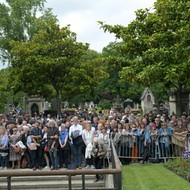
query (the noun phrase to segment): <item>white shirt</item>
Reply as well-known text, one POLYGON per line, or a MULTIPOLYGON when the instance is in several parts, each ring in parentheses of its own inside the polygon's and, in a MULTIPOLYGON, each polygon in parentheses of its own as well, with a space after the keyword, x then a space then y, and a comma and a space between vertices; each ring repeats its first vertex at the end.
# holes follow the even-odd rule
POLYGON ((82 125, 78 124, 76 125, 72 125, 69 130, 69 136, 71 140, 72 143, 72 137, 71 136, 72 132, 77 131, 75 130, 79 130, 81 132, 78 134, 82 135, 82 131, 83 129, 82 125))

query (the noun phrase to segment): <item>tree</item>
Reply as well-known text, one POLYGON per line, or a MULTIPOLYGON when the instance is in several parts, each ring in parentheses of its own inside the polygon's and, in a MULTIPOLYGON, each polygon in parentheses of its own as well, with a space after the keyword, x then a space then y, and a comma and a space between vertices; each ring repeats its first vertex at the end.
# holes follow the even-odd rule
POLYGON ((190 35, 190 25, 189 21, 190 17, 189 12, 190 2, 186 0, 177 1, 173 0, 158 0, 154 6, 154 12, 147 9, 136 11, 136 19, 133 21, 126 27, 118 25, 112 26, 99 22, 104 30, 115 34, 117 38, 122 39, 122 44, 119 48, 124 56, 126 65, 123 68, 121 74, 122 79, 126 81, 141 83, 147 86, 151 86, 157 82, 163 82, 165 86, 168 90, 176 90, 178 100, 177 103, 177 114, 181 114, 181 94, 183 89, 187 88, 190 80, 188 77, 190 69, 189 49, 190 35))
POLYGON ((22 0, 6 0, 6 3, 0 3, 0 46, 1 58, 0 56, 1 61, 6 62, 8 61, 10 64, 10 50, 11 52, 10 40, 25 42, 31 39, 32 39, 33 35, 38 31, 39 25, 38 26, 36 22, 37 14, 41 13, 43 18, 51 15, 52 18, 56 19, 56 17, 52 15, 50 10, 44 10, 44 6, 45 0, 28 0, 30 1, 22 0))
POLYGON ((70 76, 70 81, 63 90, 63 91, 67 92, 63 94, 68 98, 65 99, 69 99, 69 96, 71 101, 71 102, 75 103, 80 102, 82 103, 86 101, 91 101, 91 100, 95 101, 98 99, 95 90, 97 86, 103 79, 107 77, 107 74, 106 69, 102 61, 102 57, 101 54, 93 50, 88 50, 84 56, 83 57, 80 64, 76 67, 72 68, 70 76))
POLYGON ((12 52, 11 50, 12 60, 12 70, 11 74, 12 78, 11 80, 14 81, 14 91, 22 90, 28 94, 37 94, 45 96, 43 97, 49 97, 52 93, 58 100, 62 91, 67 88, 68 84, 72 86, 73 77, 77 75, 73 73, 73 70, 80 68, 81 63, 83 57, 88 49, 88 45, 76 41, 76 34, 70 31, 69 25, 60 29, 59 25, 53 20, 49 20, 47 23, 39 19, 40 25, 44 27, 35 35, 32 40, 26 42, 12 41, 11 44, 12 52), (53 91, 48 91, 51 89, 53 91))

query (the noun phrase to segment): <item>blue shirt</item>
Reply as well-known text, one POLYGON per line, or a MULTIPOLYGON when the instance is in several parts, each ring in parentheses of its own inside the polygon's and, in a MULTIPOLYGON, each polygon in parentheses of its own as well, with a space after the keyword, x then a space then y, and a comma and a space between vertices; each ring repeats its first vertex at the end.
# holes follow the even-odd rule
POLYGON ((5 134, 0 140, 0 147, 4 147, 3 146, 5 147, 8 146, 8 142, 9 140, 8 135, 5 134))
POLYGON ((59 134, 62 146, 63 145, 64 145, 66 137, 68 136, 68 134, 67 130, 63 130, 65 131, 60 131, 59 134))

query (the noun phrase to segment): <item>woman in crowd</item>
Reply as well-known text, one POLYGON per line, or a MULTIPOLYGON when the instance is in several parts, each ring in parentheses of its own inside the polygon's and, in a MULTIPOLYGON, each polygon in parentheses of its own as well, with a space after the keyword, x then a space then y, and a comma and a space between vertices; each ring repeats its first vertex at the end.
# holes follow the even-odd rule
MULTIPOLYGON (((141 122, 140 125, 139 132, 138 130, 139 142, 139 156, 142 157, 143 157, 144 153, 145 145, 145 134, 146 130, 145 132, 145 126, 143 122, 141 122)), ((141 164, 143 162, 141 159, 141 164)))
POLYGON ((109 133, 108 135, 107 130, 104 126, 102 129, 102 132, 99 136, 99 140, 103 143, 107 150, 107 152, 107 153, 104 160, 105 162, 104 161, 104 166, 107 167, 109 166, 109 161, 108 160, 110 156, 110 151, 109 152, 108 150, 110 150, 110 142, 109 133))
POLYGON ((103 124, 104 123, 98 123, 97 130, 95 132, 95 136, 97 139, 102 132, 103 124))
POLYGON ((133 140, 132 155, 132 162, 136 162, 137 161, 138 153, 138 146, 137 145, 138 141, 137 137, 138 135, 138 131, 139 133, 137 126, 134 121, 132 121, 130 122, 131 128, 131 133, 133 140))
POLYGON ((94 131, 92 130, 90 121, 86 121, 85 124, 85 129, 83 131, 83 140, 86 147, 85 153, 86 165, 86 169, 92 168, 93 170, 94 168, 93 161, 91 155, 92 151, 92 147, 94 136, 94 131))
POLYGON ((0 168, 3 169, 7 169, 8 161, 8 140, 9 142, 8 135, 6 134, 6 130, 5 128, 1 126, 0 129, 0 168))
POLYGON ((186 143, 188 130, 186 126, 184 126, 182 120, 178 120, 177 122, 177 126, 174 128, 172 138, 172 142, 175 146, 174 147, 174 152, 175 156, 180 156, 184 152, 185 148, 187 145, 186 143))
POLYGON ((25 146, 26 148, 24 152, 24 157, 26 158, 27 164, 29 168, 32 168, 32 162, 31 155, 29 149, 27 145, 27 138, 28 138, 30 134, 29 135, 30 130, 29 132, 29 127, 26 125, 25 125, 21 128, 23 128, 23 132, 21 136, 21 140, 25 146))
POLYGON ((12 169, 16 168, 15 167, 15 161, 17 161, 17 167, 20 168, 21 154, 21 149, 19 152, 19 147, 15 144, 21 140, 21 136, 17 134, 19 133, 16 132, 18 132, 17 128, 13 128, 13 133, 14 134, 10 135, 9 139, 10 149, 9 155, 9 159, 12 163, 12 169))
POLYGON ((59 166, 58 155, 59 137, 59 131, 56 125, 55 126, 55 122, 54 120, 50 120, 48 123, 48 132, 47 136, 48 142, 48 147, 51 161, 52 167, 51 165, 51 170, 58 170, 59 166))
POLYGON ((170 151, 169 147, 170 143, 170 137, 172 134, 172 133, 171 129, 167 127, 167 123, 166 122, 162 122, 161 128, 160 128, 158 132, 160 145, 161 151, 161 156, 162 158, 167 157, 171 156, 170 155, 170 151))
POLYGON ((69 150, 68 135, 69 137, 68 133, 69 134, 67 130, 66 131, 66 126, 65 124, 61 124, 61 130, 59 132, 59 146, 60 144, 59 154, 60 168, 64 167, 68 168, 69 162, 70 161, 69 158, 70 157, 69 154, 70 153, 69 150))
POLYGON ((46 164, 45 169, 49 169, 50 167, 49 153, 48 144, 47 146, 48 140, 47 139, 48 129, 46 125, 43 129, 42 137, 43 135, 42 141, 42 145, 44 152, 43 150, 44 157, 46 164))

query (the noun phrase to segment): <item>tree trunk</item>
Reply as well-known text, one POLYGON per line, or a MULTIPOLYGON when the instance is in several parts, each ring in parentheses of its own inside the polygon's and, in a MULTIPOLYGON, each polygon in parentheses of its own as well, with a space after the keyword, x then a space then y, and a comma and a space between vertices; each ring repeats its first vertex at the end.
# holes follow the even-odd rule
POLYGON ((176 107, 176 114, 179 116, 181 116, 182 112, 182 86, 181 86, 177 89, 176 98, 177 101, 176 104, 177 102, 176 107))
POLYGON ((61 101, 59 97, 54 97, 56 98, 52 99, 51 103, 52 107, 51 105, 52 109, 52 110, 56 110, 59 115, 61 112, 61 101))

